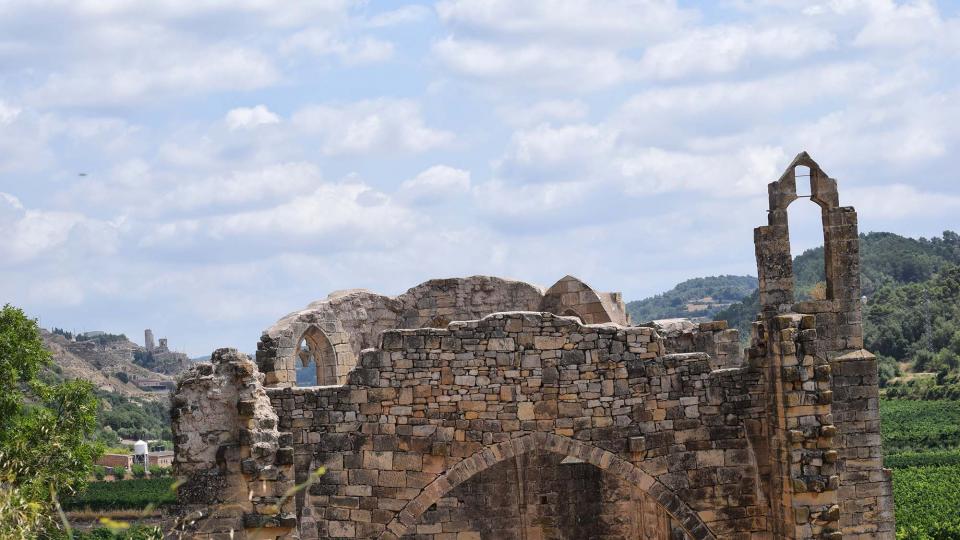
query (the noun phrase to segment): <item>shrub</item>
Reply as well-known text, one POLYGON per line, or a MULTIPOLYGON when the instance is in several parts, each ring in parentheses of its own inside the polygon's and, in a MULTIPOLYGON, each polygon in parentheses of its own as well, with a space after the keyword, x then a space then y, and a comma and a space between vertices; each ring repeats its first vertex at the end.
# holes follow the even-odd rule
POLYGON ((128 470, 124 467, 112 467, 112 474, 116 480, 122 480, 128 475, 128 470))
POLYGON ((102 466, 94 466, 94 474, 95 478, 99 481, 103 481, 106 475, 106 469, 102 466))
POLYGON ((145 478, 146 474, 146 468, 142 465, 137 464, 132 466, 132 472, 133 476, 137 479, 141 479, 145 478))

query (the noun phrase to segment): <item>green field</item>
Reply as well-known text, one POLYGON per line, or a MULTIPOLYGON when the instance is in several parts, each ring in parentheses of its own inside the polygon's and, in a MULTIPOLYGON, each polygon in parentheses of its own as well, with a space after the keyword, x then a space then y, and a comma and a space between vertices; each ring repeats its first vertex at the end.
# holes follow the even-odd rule
POLYGON ((938 400, 931 401, 895 400, 880 400, 882 426, 882 435, 884 450, 888 455, 906 451, 926 451, 940 449, 960 449, 960 401, 938 400))
POLYGON ((176 495, 173 489, 174 478, 166 477, 158 478, 136 479, 111 482, 91 482, 85 491, 73 497, 67 498, 61 502, 65 510, 80 510, 88 508, 94 510, 132 509, 144 509, 149 505, 158 506, 174 504, 176 500, 176 495))
POLYGON ((930 401, 882 400, 880 404, 886 467, 894 469, 893 484, 898 538, 914 540, 960 540, 960 402, 943 400, 930 401))
POLYGON ((912 467, 894 470, 894 497, 895 501, 898 538, 921 539, 960 539, 960 465, 912 467))

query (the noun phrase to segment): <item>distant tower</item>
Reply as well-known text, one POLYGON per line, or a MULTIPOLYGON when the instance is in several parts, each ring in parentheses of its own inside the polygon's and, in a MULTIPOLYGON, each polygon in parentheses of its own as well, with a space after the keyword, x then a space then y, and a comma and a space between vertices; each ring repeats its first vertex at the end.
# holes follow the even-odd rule
POLYGON ((144 331, 145 339, 145 347, 148 352, 152 352, 155 347, 154 336, 152 330, 148 328, 144 331))

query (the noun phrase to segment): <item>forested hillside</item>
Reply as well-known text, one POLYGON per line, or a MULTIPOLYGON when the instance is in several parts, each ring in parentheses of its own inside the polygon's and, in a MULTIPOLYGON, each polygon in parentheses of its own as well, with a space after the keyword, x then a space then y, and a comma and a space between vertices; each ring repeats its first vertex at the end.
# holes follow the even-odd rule
MULTIPOLYGON (((914 239, 904 237, 891 233, 870 233, 861 235, 861 266, 862 290, 867 299, 865 317, 875 308, 879 314, 887 309, 902 309, 888 304, 896 298, 903 304, 902 295, 916 294, 925 287, 938 287, 933 282, 904 292, 899 296, 893 293, 892 289, 913 284, 921 284, 933 279, 937 273, 960 264, 960 234, 947 230, 942 237, 914 239), (877 294, 886 287, 887 292, 877 294)), ((794 270, 798 299, 810 298, 812 290, 824 280, 823 248, 819 247, 805 252, 794 259, 794 270)), ((750 325, 759 310, 759 295, 755 290, 750 296, 718 312, 716 318, 728 321, 731 327, 739 328, 744 339, 748 338, 750 325)), ((878 326, 867 323, 865 330, 868 344, 881 337, 874 334, 878 326)), ((915 333, 915 326, 905 329, 907 338, 916 342, 920 335, 915 333)), ((873 349, 868 345, 868 349, 885 354, 888 349, 873 349)), ((894 324, 896 318, 891 316, 886 326, 894 324)), ((904 360, 900 350, 897 360, 904 360)), ((943 297, 942 302, 950 301, 943 297)))
POLYGON ((741 300, 757 288, 757 278, 750 276, 722 275, 690 279, 679 284, 669 291, 652 297, 627 303, 627 310, 634 322, 642 322, 659 319, 682 317, 694 318, 698 317, 711 318, 723 308, 741 300))

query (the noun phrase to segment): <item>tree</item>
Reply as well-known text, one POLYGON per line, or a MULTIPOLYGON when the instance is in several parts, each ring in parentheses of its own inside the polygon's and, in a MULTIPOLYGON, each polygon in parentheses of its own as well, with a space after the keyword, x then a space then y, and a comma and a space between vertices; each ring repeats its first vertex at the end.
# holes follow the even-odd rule
MULTIPOLYGON (((94 461, 102 451, 101 446, 88 441, 96 426, 96 414, 99 403, 89 382, 75 380, 50 385, 40 380, 41 368, 50 365, 50 353, 44 348, 37 322, 27 317, 20 309, 6 305, 0 311, 0 491, 6 500, 23 500, 52 516, 54 502, 60 495, 73 493, 82 488, 93 471, 94 461)), ((0 505, 0 530, 19 519, 15 513, 5 511, 0 505)), ((45 521, 56 524, 56 520, 45 521)))

